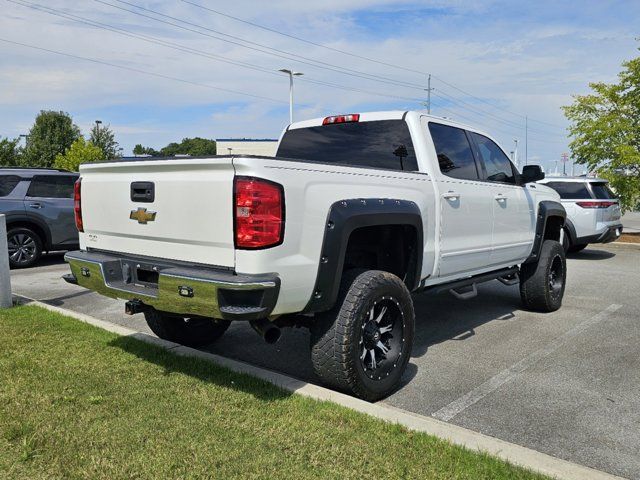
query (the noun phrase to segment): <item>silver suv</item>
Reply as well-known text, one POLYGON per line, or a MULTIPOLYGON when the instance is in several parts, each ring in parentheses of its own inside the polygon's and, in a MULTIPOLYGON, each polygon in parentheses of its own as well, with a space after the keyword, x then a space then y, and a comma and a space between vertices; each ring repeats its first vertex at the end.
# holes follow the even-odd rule
POLYGON ((620 220, 621 216, 618 199, 608 186, 608 181, 599 178, 577 177, 549 177, 537 182, 546 185, 558 192, 567 214, 563 235, 563 244, 565 251, 576 252, 581 250, 591 243, 607 243, 615 240, 620 236, 623 227, 620 220))
POLYGON ((13 269, 33 266, 44 252, 59 250, 70 250, 78 247, 79 240, 74 218, 74 184, 79 174, 52 169, 0 168, 0 213, 6 216, 10 265, 13 269))

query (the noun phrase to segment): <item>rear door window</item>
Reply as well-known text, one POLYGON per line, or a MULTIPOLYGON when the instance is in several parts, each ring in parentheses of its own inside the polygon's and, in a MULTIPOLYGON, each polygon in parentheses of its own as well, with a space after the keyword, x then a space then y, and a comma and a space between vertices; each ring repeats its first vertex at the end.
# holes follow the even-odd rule
POLYGON ((22 178, 14 175, 0 175, 0 197, 5 197, 12 193, 15 188, 22 178))
POLYGON ((590 186, 595 198, 598 199, 613 199, 617 198, 615 194, 611 191, 606 182, 591 182, 590 186))
POLYGON ((556 190, 562 199, 591 199, 592 197, 587 186, 586 182, 549 182, 544 184, 556 190))
POLYGON ((477 167, 468 138, 464 130, 455 127, 429 122, 429 129, 435 148, 440 169, 443 174, 452 177, 462 179, 479 180, 479 175, 477 167))
POLYGON ((486 172, 486 180, 495 182, 516 184, 516 178, 513 165, 507 156, 497 144, 490 139, 482 135, 472 132, 471 135, 476 144, 479 156, 484 165, 486 172))
POLYGON ((418 171, 418 166, 411 136, 405 120, 383 120, 379 121, 344 123, 289 130, 285 133, 280 143, 276 156, 280 157, 354 166, 399 170, 418 171))
POLYGON ((28 197, 43 198, 73 198, 74 190, 74 184, 78 177, 61 175, 53 176, 39 175, 33 177, 27 195, 28 197))

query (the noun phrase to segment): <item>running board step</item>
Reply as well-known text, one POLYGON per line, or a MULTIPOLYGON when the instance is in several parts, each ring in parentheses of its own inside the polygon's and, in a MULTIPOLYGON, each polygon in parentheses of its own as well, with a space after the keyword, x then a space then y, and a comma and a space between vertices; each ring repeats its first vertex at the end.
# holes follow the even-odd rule
POLYGON ((476 283, 474 283, 469 286, 465 287, 459 287, 462 288, 468 288, 468 291, 459 291, 453 288, 449 290, 452 295, 461 300, 467 300, 476 297, 478 294, 477 290, 476 283))
POLYGON ((458 298, 467 299, 475 297, 477 293, 477 289, 476 285, 485 282, 497 279, 508 285, 513 285, 519 281, 517 275, 519 270, 518 267, 510 267, 486 273, 438 285, 431 287, 427 287, 427 290, 438 293, 448 291, 458 298), (471 291, 464 291, 466 287, 471 289, 471 291))

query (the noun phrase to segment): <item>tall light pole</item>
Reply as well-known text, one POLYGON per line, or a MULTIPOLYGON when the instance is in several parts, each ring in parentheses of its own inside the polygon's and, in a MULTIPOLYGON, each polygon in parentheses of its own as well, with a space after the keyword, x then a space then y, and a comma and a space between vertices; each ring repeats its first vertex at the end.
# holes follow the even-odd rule
POLYGON ((289 97, 290 109, 289 107, 290 113, 290 123, 293 123, 293 76, 301 76, 304 74, 301 72, 296 72, 292 70, 288 69, 281 69, 278 71, 285 73, 289 75, 290 85, 289 97))
POLYGON ((518 157, 518 145, 519 141, 518 139, 514 139, 515 146, 514 153, 514 160, 513 160, 516 167, 518 167, 519 160, 518 157))
POLYGON ((101 120, 95 120, 96 128, 96 137, 99 137, 99 129, 102 122, 101 120))

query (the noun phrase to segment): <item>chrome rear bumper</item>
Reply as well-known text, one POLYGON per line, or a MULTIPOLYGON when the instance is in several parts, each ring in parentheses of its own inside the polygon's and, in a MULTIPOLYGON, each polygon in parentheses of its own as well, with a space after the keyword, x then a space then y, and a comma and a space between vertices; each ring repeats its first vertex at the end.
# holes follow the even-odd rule
POLYGON ((198 316, 230 320, 252 320, 268 317, 276 304, 280 283, 276 274, 258 275, 239 275, 227 270, 192 265, 140 256, 129 256, 98 252, 75 251, 65 254, 65 260, 69 263, 73 277, 67 280, 106 296, 131 301, 137 301, 156 310, 188 316, 198 316))

